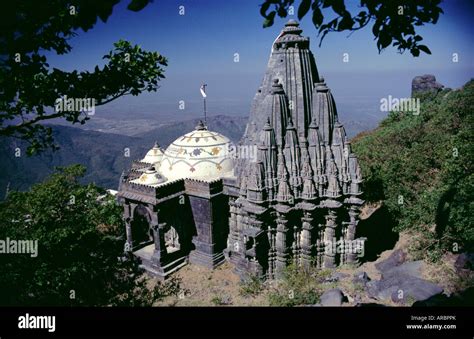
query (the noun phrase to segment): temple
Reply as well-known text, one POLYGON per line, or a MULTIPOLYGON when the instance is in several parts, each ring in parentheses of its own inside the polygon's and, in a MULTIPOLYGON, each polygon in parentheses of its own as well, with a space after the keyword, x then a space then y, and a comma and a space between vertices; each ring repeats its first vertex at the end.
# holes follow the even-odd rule
POLYGON ((120 178, 118 197, 123 206, 127 237, 126 250, 139 257, 146 270, 156 276, 165 277, 187 263, 213 268, 227 260, 242 278, 253 275, 268 279, 278 279, 289 264, 307 267, 330 268, 347 263, 357 263, 358 251, 364 240, 355 238, 359 212, 362 203, 360 186, 362 179, 357 157, 352 151, 343 126, 339 122, 334 99, 323 78, 319 75, 313 55, 309 48, 309 38, 301 36, 302 31, 296 21, 290 20, 274 42, 264 79, 254 98, 245 133, 239 145, 233 145, 225 136, 211 131, 201 122, 193 131, 177 139, 163 151, 157 144, 140 160, 134 162, 131 169, 120 178))

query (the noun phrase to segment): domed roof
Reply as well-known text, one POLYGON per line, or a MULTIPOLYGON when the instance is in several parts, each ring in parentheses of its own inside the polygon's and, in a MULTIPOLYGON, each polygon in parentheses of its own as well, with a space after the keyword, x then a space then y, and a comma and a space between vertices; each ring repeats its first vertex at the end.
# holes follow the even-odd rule
POLYGON ((164 153, 159 171, 167 178, 171 180, 182 178, 215 179, 229 174, 233 169, 233 160, 229 152, 231 141, 226 137, 216 132, 207 130, 201 120, 195 130, 180 137, 170 144, 164 153))
POLYGON ((147 163, 151 164, 156 165, 160 163, 163 155, 163 151, 156 141, 155 144, 152 149, 149 150, 145 156, 141 161, 147 163))
POLYGON ((151 186, 160 184, 166 181, 166 179, 162 177, 158 171, 156 171, 155 167, 151 165, 144 173, 140 175, 140 177, 131 181, 131 182, 151 186))

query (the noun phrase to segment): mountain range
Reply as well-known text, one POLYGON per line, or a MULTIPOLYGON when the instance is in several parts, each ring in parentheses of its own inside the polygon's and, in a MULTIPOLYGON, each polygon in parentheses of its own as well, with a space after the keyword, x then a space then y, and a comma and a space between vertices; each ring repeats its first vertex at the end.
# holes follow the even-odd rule
MULTIPOLYGON (((27 190, 33 184, 41 181, 48 175, 52 173, 57 166, 66 166, 79 163, 87 167, 87 173, 84 178, 84 182, 92 182, 104 188, 116 189, 122 171, 130 167, 132 161, 143 157, 149 149, 153 147, 156 140, 164 149, 174 140, 180 136, 193 130, 199 119, 193 119, 174 123, 166 124, 136 136, 129 136, 81 129, 69 126, 51 125, 56 144, 61 148, 57 151, 47 151, 39 155, 28 157, 25 152, 27 146, 26 142, 11 138, 0 139, 0 156, 3 160, 0 164, 0 199, 4 198, 7 188, 11 190, 27 190)), ((226 136, 234 142, 239 141, 245 129, 247 117, 232 117, 220 115, 208 118, 207 123, 210 129, 226 136)))

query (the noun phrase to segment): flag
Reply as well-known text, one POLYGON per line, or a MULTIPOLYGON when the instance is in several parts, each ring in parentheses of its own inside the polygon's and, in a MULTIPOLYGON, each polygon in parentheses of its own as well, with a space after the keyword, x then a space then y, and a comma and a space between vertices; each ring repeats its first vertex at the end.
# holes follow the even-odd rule
POLYGON ((201 96, 202 94, 203 98, 206 98, 207 96, 205 92, 205 86, 207 85, 202 85, 200 88, 201 96))

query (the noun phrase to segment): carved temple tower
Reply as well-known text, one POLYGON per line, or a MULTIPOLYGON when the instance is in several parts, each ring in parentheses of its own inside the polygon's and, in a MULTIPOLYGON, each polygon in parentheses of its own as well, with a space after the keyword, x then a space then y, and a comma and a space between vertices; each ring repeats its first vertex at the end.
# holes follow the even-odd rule
MULTIPOLYGON (((314 57, 309 48, 309 38, 301 36, 302 31, 296 21, 290 20, 274 42, 267 68, 262 84, 255 96, 245 134, 241 140, 240 147, 256 147, 257 159, 239 159, 236 165, 234 190, 229 189, 230 212, 228 246, 226 252, 227 258, 234 263, 239 275, 254 274, 272 279, 279 276, 287 265, 292 263, 303 266, 334 267, 339 264, 354 263, 357 259, 356 246, 363 246, 363 239, 355 239, 359 210, 362 203, 360 186, 362 179, 357 157, 353 154, 343 126, 339 123, 334 99, 323 78, 319 76, 314 57)), ((233 187, 229 180, 226 186, 233 187)))

